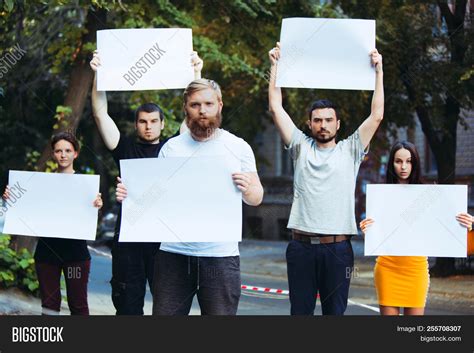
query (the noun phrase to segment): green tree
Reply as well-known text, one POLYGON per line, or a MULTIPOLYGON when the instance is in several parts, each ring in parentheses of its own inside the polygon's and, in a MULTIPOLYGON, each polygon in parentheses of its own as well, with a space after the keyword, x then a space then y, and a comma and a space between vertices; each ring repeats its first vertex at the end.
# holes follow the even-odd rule
MULTIPOLYGON (((423 132, 434 155, 437 166, 437 183, 442 184, 454 184, 456 163, 456 138, 458 122, 467 128, 462 112, 472 110, 473 103, 472 94, 474 81, 471 76, 474 56, 473 52, 474 34, 471 19, 473 18, 474 8, 468 5, 466 0, 421 2, 415 1, 383 1, 368 0, 364 1, 334 1, 348 17, 377 19, 377 46, 384 56, 385 86, 387 94, 385 114, 387 120, 397 126, 414 126, 411 117, 415 112, 421 125, 423 132)), ((455 272, 453 258, 437 258, 435 267, 431 269, 433 275, 445 276, 455 272)))
MULTIPOLYGON (((193 29, 194 47, 205 60, 204 76, 211 77, 221 84, 224 92, 224 127, 251 141, 262 128, 264 119, 268 119, 265 74, 268 68, 267 53, 277 39, 282 17, 292 16, 313 16, 327 11, 315 1, 297 1, 245 0, 227 2, 213 1, 182 1, 174 3, 163 0, 152 3, 142 0, 130 4, 119 1, 70 1, 30 2, 19 0, 0 2, 0 46, 3 50, 2 55, 18 45, 27 52, 0 80, 0 136, 2 143, 0 163, 3 167, 2 184, 6 184, 6 169, 18 169, 51 170, 55 166, 49 162, 50 150, 48 141, 52 133, 68 129, 76 132, 84 145, 76 167, 81 172, 96 171, 102 175, 101 186, 107 209, 108 193, 117 171, 109 153, 105 150, 92 120, 88 98, 92 76, 88 62, 95 45, 95 31, 101 28, 189 27, 193 29)), ((182 107, 181 90, 130 92, 115 92, 109 95, 109 110, 123 132, 133 131, 132 110, 144 101, 155 101, 165 108, 167 119, 166 136, 174 133, 182 119, 182 107)), ((31 238, 13 241, 14 247, 32 247, 31 238)), ((304 97, 294 97, 293 102, 302 101, 304 97)))

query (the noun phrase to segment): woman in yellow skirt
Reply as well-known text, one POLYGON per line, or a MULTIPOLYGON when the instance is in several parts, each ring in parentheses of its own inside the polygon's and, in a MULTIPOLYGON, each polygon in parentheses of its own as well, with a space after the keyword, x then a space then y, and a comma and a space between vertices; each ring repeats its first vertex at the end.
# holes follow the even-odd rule
MULTIPOLYGON (((404 315, 423 315, 429 286, 429 273, 428 260, 426 256, 378 256, 374 270, 374 280, 380 308, 381 315, 399 315, 401 308, 404 308, 404 315)), ((386 180, 387 184, 421 184, 420 159, 415 146, 408 142, 398 142, 391 149, 388 163, 386 180)), ((472 215, 462 213, 455 216, 459 223, 470 230, 472 229, 472 215)), ((361 221, 360 225, 363 232, 375 221, 369 218, 361 221)))

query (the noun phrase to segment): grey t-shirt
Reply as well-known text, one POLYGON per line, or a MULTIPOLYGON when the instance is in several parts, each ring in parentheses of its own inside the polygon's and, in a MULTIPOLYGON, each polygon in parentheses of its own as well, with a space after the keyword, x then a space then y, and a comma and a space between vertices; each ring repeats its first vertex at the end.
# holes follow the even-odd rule
POLYGON ((289 220, 288 228, 308 232, 323 234, 357 234, 355 218, 355 186, 359 167, 368 149, 364 151, 359 135, 358 130, 346 139, 338 142, 334 148, 319 148, 313 138, 306 136, 301 130, 294 128, 291 141, 288 147, 294 163, 294 197, 289 220))

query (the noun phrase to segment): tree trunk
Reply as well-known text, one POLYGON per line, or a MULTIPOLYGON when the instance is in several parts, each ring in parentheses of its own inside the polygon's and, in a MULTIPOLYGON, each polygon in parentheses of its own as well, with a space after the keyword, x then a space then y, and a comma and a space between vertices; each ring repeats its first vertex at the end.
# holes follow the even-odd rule
MULTIPOLYGON (((72 113, 64 117, 65 123, 59 125, 59 129, 53 129, 53 134, 64 130, 75 132, 80 120, 92 83, 93 75, 92 71, 89 67, 88 57, 90 53, 84 53, 82 49, 84 44, 89 42, 96 43, 96 31, 100 29, 104 28, 106 20, 106 11, 103 9, 96 10, 89 8, 86 19, 85 27, 87 31, 82 37, 72 69, 66 94, 64 104, 72 109, 72 113)), ((17 236, 12 238, 12 249, 17 250, 22 248, 26 248, 33 253, 36 242, 36 237, 17 236)), ((47 162, 51 155, 51 149, 48 141, 37 164, 37 170, 43 171, 47 162)))
MULTIPOLYGON (((442 127, 434 126, 432 117, 429 110, 423 103, 423 100, 418 97, 420 90, 413 86, 409 76, 402 72, 402 79, 407 91, 410 101, 415 102, 419 102, 415 109, 421 125, 422 130, 435 157, 437 163, 438 181, 439 184, 455 184, 457 126, 461 109, 458 101, 451 95, 449 91, 445 92, 446 95, 444 117, 442 127)), ((451 62, 461 66, 463 62, 467 46, 465 42, 463 22, 466 10, 466 0, 456 1, 456 5, 454 15, 448 6, 446 2, 438 2, 440 11, 448 26, 448 31, 450 42, 451 62)), ((451 275, 455 273, 455 265, 454 258, 437 258, 435 265, 430 271, 431 275, 443 277, 451 275)), ((408 68, 404 68, 405 72, 409 72, 408 68)))
MULTIPOLYGON (((96 43, 96 31, 105 27, 106 13, 102 8, 96 11, 89 9, 87 15, 85 27, 87 31, 83 36, 81 42, 70 76, 68 88, 63 106, 70 107, 73 113, 64 115, 64 123, 59 125, 58 129, 53 129, 52 134, 64 131, 70 131, 75 133, 83 112, 84 108, 92 83, 93 77, 93 73, 89 66, 89 54, 82 51, 83 44, 91 42, 96 43)), ((44 170, 46 163, 51 156, 51 150, 48 142, 45 147, 41 156, 37 163, 38 170, 44 170)))
MULTIPOLYGON (((448 97, 446 101, 446 108, 445 133, 442 141, 437 147, 431 145, 432 149, 437 149, 435 156, 438 166, 438 184, 455 184, 456 153, 456 141, 457 124, 459 117, 460 109, 459 105, 455 99, 448 97)), ((430 271, 431 275, 435 277, 444 277, 455 274, 455 258, 436 258, 436 263, 430 271)))
MULTIPOLYGON (((456 141, 457 125, 461 109, 458 101, 448 92, 446 92, 447 96, 445 106, 445 112, 446 118, 444 126, 444 134, 441 145, 435 146, 431 146, 438 164, 438 184, 455 184, 456 154, 456 141)), ((446 1, 438 1, 438 5, 442 16, 445 20, 448 27, 448 33, 450 40, 451 62, 462 67, 467 48, 467 44, 465 40, 464 26, 464 22, 466 11, 466 0, 457 0, 453 12, 448 6, 446 1)), ((437 258, 435 265, 429 272, 434 276, 443 277, 455 274, 455 258, 437 258)))

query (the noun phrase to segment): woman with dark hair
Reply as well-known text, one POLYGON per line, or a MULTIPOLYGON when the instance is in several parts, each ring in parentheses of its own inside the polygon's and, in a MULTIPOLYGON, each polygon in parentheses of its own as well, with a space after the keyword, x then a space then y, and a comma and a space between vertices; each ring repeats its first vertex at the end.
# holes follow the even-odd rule
MULTIPOLYGON (((87 296, 87 289, 90 267, 90 255, 85 240, 39 237, 34 257, 39 286, 42 305, 42 314, 47 315, 59 315, 61 303, 61 291, 60 284, 61 272, 63 272, 66 284, 68 306, 72 315, 89 315, 87 296)), ((58 164, 58 173, 75 174, 73 164, 79 153, 80 146, 74 135, 68 132, 62 132, 52 137, 51 143, 53 160, 58 164)), ((101 209, 103 204, 100 192, 90 205, 101 209)), ((7 200, 10 196, 8 185, 2 197, 7 200)))
MULTIPOLYGON (((404 315, 423 315, 429 286, 429 273, 428 260, 426 256, 378 256, 374 270, 374 280, 380 308, 381 315, 400 315, 400 309, 404 307, 404 315)), ((422 184, 419 155, 414 144, 407 142, 398 142, 391 148, 387 169, 386 184, 422 184)), ((455 217, 460 224, 472 230, 472 215, 461 213, 455 217)), ((360 222, 361 229, 364 233, 369 226, 375 222, 368 217, 360 222)))

